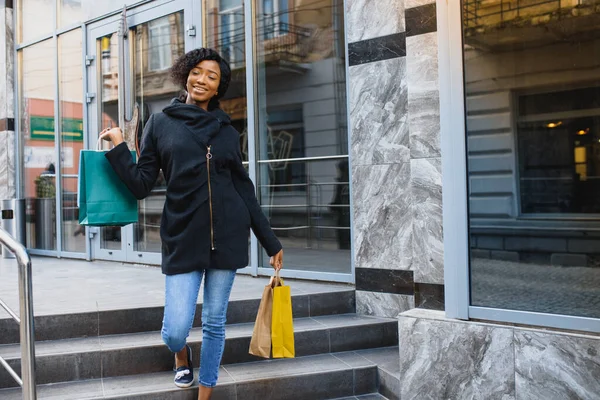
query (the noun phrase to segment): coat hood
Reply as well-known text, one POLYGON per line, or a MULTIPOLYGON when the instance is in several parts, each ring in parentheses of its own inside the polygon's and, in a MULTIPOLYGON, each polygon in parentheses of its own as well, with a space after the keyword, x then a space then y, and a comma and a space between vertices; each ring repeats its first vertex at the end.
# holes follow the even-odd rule
POLYGON ((211 138, 218 134, 222 126, 231 125, 231 119, 223 110, 217 108, 207 111, 195 105, 187 104, 177 98, 172 100, 170 104, 162 110, 165 114, 179 121, 205 146, 209 143, 211 138))

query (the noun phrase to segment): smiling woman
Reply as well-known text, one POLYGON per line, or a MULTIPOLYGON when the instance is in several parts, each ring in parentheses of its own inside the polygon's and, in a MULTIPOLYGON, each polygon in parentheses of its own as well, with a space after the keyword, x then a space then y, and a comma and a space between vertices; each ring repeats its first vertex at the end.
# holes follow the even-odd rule
POLYGON ((225 94, 228 89, 231 78, 231 71, 228 62, 221 58, 216 51, 209 49, 201 48, 189 52, 185 55, 177 60, 171 69, 171 74, 174 82, 187 91, 184 101, 188 104, 195 104, 206 110, 213 109, 219 106, 219 101, 225 94), (196 64, 197 60, 203 60, 196 64))
POLYGON ((162 247, 162 270, 166 277, 165 311, 162 332, 164 342, 175 355, 175 386, 188 388, 194 382, 191 349, 185 342, 191 328, 201 282, 204 278, 203 329, 199 400, 208 400, 217 381, 225 340, 224 324, 228 301, 236 270, 248 266, 247 242, 251 228, 271 259, 271 264, 276 270, 283 267, 283 250, 256 198, 254 186, 243 165, 239 148, 239 133, 231 125, 231 118, 218 107, 218 99, 224 95, 229 85, 231 74, 228 63, 215 50, 202 48, 188 52, 175 62, 171 73, 175 83, 186 89, 185 102, 176 98, 160 112, 152 115, 144 129, 138 164, 133 161, 120 128, 110 129, 100 136, 116 146, 105 155, 116 173, 136 198, 142 200, 150 194, 161 168, 167 181, 166 200, 160 228, 162 247))
POLYGON ((186 84, 186 89, 188 93, 186 100, 186 104, 194 104, 208 111, 208 105, 212 98, 218 95, 219 81, 220 81, 221 71, 219 64, 215 61, 209 60, 205 60, 196 65, 190 72, 186 84))

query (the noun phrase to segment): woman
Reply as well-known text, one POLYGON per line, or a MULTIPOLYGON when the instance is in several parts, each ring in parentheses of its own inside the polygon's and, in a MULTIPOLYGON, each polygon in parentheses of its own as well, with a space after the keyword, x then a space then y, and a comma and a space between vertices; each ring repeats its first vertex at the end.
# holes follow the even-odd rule
POLYGON ((192 354, 186 340, 192 325, 201 281, 204 276, 204 298, 202 312, 203 341, 201 350, 198 400, 209 399, 218 378, 219 367, 224 349, 226 312, 236 269, 248 266, 248 239, 250 227, 271 258, 270 263, 276 269, 282 268, 283 251, 256 199, 254 187, 243 165, 239 145, 239 134, 231 125, 229 116, 220 109, 218 100, 225 94, 230 83, 231 73, 228 63, 215 50, 202 48, 189 52, 178 59, 171 69, 172 78, 187 92, 184 98, 175 99, 160 113, 152 115, 145 126, 138 164, 134 163, 120 128, 114 128, 101 133, 101 137, 114 143, 114 148, 105 155, 113 168, 137 199, 147 198, 162 168, 167 184, 166 198, 160 229, 162 244, 162 270, 166 277, 165 306, 162 333, 163 341, 175 355, 175 385, 186 388, 193 384, 192 354))

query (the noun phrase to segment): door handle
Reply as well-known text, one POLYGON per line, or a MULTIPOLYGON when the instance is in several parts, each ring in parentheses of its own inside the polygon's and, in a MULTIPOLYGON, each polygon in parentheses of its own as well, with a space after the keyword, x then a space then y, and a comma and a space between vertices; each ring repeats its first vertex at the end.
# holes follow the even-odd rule
POLYGON ((139 157, 139 147, 137 141, 137 136, 139 117, 139 106, 135 101, 135 97, 132 93, 132 100, 134 104, 131 108, 131 117, 127 118, 127 81, 126 72, 127 51, 126 47, 127 43, 126 41, 129 37, 129 27, 127 23, 127 18, 126 7, 124 6, 120 17, 118 33, 118 120, 119 126, 122 130, 126 142, 130 148, 135 148, 139 157))
POLYGON ((125 129, 126 97, 126 92, 125 87, 126 83, 125 70, 126 53, 125 48, 126 43, 125 40, 127 38, 129 29, 127 23, 126 7, 124 6, 120 18, 118 32, 118 120, 119 126, 121 129, 125 129))

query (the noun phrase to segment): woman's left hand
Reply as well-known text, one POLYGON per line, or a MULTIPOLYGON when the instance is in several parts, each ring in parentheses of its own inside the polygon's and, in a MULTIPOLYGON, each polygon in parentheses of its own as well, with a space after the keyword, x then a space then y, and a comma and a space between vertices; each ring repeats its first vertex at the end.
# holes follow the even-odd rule
POLYGON ((124 141, 123 133, 121 129, 118 127, 114 127, 116 128, 109 128, 105 129, 101 132, 100 133, 99 137, 104 140, 109 141, 111 141, 115 147, 124 141))
POLYGON ((282 249, 275 255, 270 258, 270 264, 274 269, 279 270, 283 267, 283 249, 282 249))

